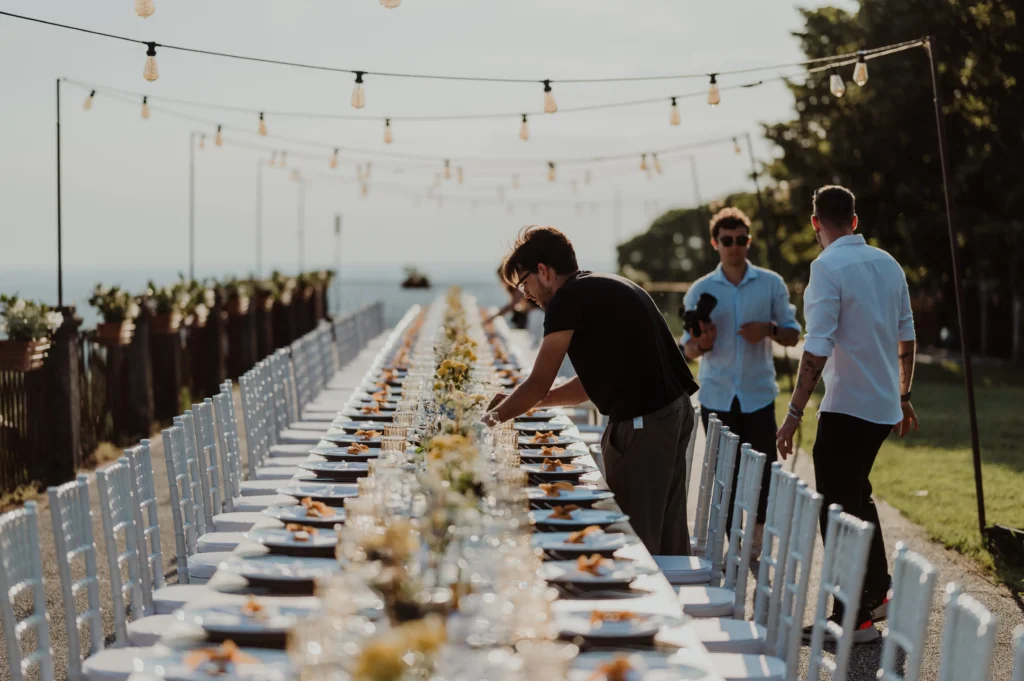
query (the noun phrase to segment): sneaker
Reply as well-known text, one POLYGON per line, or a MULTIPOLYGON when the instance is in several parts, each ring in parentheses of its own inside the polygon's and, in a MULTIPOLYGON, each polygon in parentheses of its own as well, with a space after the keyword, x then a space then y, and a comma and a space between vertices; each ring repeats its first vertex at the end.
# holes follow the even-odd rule
MULTIPOLYGON (((852 635, 853 645, 864 644, 873 642, 881 638, 881 632, 876 628, 871 620, 866 619, 857 626, 852 635)), ((813 626, 806 626, 803 630, 802 640, 804 644, 810 644, 813 630, 813 626)), ((824 633, 824 643, 829 644, 834 644, 838 641, 830 630, 826 629, 824 633)))
POLYGON ((890 600, 889 595, 884 595, 880 602, 875 601, 871 601, 866 604, 866 608, 869 612, 873 622, 879 622, 887 619, 887 613, 890 600))

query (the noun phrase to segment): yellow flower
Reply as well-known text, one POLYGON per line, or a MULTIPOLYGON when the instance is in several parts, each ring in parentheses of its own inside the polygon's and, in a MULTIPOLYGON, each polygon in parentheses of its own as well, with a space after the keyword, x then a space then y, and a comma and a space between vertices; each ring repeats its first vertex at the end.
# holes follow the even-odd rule
POLYGON ((391 631, 377 638, 372 639, 366 644, 357 659, 353 671, 353 676, 361 681, 399 681, 408 667, 402 658, 407 651, 403 641, 391 631))

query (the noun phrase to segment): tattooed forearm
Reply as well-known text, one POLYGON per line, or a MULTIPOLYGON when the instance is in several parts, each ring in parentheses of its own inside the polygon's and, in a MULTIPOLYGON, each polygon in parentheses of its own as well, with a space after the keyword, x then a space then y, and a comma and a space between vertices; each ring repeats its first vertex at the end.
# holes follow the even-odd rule
POLYGON ((916 341, 900 341, 898 345, 898 359, 899 371, 900 391, 901 395, 907 395, 911 390, 916 358, 916 341))
POLYGON ((823 357, 804 352, 801 358, 796 386, 790 402, 799 409, 804 409, 820 379, 828 357, 823 357))

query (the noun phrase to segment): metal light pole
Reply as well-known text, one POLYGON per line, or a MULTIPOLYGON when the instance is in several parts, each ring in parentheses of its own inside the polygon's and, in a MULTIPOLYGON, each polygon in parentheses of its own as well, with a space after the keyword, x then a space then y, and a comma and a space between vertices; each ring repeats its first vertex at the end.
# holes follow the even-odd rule
POLYGON ((59 77, 56 81, 56 141, 57 163, 56 169, 57 175, 57 275, 58 300, 58 308, 63 309, 63 282, 62 259, 62 217, 61 152, 61 82, 59 77))
POLYGON ((340 279, 341 273, 341 260, 342 218, 341 214, 335 214, 335 285, 336 289, 335 296, 335 305, 340 314, 341 306, 341 295, 342 291, 340 279))
POLYGON ((188 238, 189 260, 189 276, 190 280, 195 280, 195 251, 194 247, 195 237, 195 145, 196 131, 190 132, 189 155, 189 233, 188 238))
POLYGON ((300 274, 305 271, 304 266, 305 255, 304 251, 305 227, 305 181, 300 175, 297 179, 298 187, 298 228, 297 233, 298 255, 298 271, 300 274))
POLYGON ((263 172, 265 165, 262 159, 257 162, 256 214, 256 232, 255 236, 256 254, 256 273, 257 277, 262 278, 263 246, 262 242, 263 234, 262 214, 263 206, 263 172))

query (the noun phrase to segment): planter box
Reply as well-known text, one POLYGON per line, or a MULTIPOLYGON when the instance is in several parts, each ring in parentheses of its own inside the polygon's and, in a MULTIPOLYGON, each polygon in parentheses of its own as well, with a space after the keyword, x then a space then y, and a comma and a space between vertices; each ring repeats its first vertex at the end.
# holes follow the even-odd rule
POLYGON ((152 317, 151 324, 152 333, 162 335, 168 335, 176 333, 180 328, 182 320, 182 315, 178 312, 164 313, 157 314, 152 317))
POLYGON ((28 372, 41 368, 50 346, 50 339, 38 339, 30 341, 22 341, 6 340, 0 341, 0 370, 28 372))
POLYGON ((130 344, 134 335, 135 325, 132 321, 124 321, 120 322, 109 322, 98 324, 96 330, 99 341, 105 345, 112 346, 125 346, 130 344))

